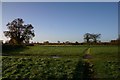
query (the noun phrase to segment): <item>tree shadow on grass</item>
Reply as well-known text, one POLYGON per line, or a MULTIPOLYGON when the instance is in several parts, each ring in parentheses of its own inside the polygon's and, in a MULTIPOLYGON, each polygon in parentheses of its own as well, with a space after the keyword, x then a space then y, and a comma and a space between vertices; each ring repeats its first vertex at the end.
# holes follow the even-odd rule
POLYGON ((2 56, 8 56, 21 55, 19 52, 21 52, 25 50, 26 49, 30 49, 24 45, 2 45, 2 56))
POLYGON ((73 74, 73 79, 71 80, 83 80, 83 71, 84 69, 82 64, 84 63, 80 60, 79 61, 77 64, 73 74))
POLYGON ((85 61, 79 60, 79 61, 74 72, 73 76, 73 80, 94 80, 93 77, 93 68, 92 70, 93 65, 91 65, 91 63, 85 61))

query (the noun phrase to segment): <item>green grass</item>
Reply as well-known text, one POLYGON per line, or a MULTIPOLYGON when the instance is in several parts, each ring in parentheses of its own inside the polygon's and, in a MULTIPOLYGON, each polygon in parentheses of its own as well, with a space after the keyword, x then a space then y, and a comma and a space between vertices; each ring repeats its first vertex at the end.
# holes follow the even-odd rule
POLYGON ((119 74, 119 69, 118 54, 118 46, 91 46, 91 53, 93 57, 93 59, 91 59, 91 61, 94 65, 94 70, 96 75, 94 76, 97 78, 113 78, 114 76, 114 78, 118 77, 120 73, 119 74))
POLYGON ((8 52, 9 54, 24 55, 30 55, 33 56, 31 55, 44 56, 56 55, 61 56, 82 56, 84 51, 86 48, 86 46, 42 46, 36 45, 38 46, 29 46, 25 49, 21 50, 21 49, 16 51, 8 52))
MULTIPOLYGON (((82 65, 82 61, 79 61, 79 60, 82 56, 84 53, 85 48, 86 50, 86 46, 42 46, 36 45, 38 46, 29 46, 25 49, 20 49, 22 48, 15 50, 13 48, 13 51, 7 53, 13 55, 15 54, 19 56, 7 56, 3 57, 3 78, 10 78, 14 79, 19 78, 30 78, 28 79, 35 78, 47 79, 50 78, 57 78, 61 80, 65 78, 68 79, 72 79, 76 77, 81 77, 79 74, 75 75, 74 74, 81 72, 80 74, 82 73, 82 70, 77 69, 77 71, 76 72, 76 67, 78 62, 81 62, 82 65), (60 56, 60 58, 53 58, 50 56, 60 56), (28 56, 23 56, 25 55, 30 55, 28 56)), ((81 65, 79 65, 80 69, 82 69, 81 65)))
POLYGON ((91 49, 91 53, 94 58, 95 59, 99 59, 104 61, 108 60, 107 61, 109 60, 116 61, 118 60, 117 56, 118 58, 118 46, 92 46, 91 49))
MULTIPOLYGON (((3 57, 3 78, 17 78, 21 77, 28 78, 44 78, 46 79, 51 77, 60 78, 61 80, 64 78, 68 78, 72 79, 81 75, 84 76, 83 71, 83 67, 80 65, 84 64, 84 61, 82 61, 82 56, 84 55, 85 51, 88 47, 86 46, 41 46, 38 45, 34 46, 28 46, 27 48, 18 50, 20 49, 17 49, 7 53, 13 55, 15 54, 19 56, 7 56, 3 57), (53 58, 50 56, 60 56, 60 58, 53 58), (30 55, 28 56, 23 56, 25 55, 30 55)), ((91 48, 90 54, 94 57, 93 58, 89 60, 94 65, 93 70, 94 68, 94 77, 97 78, 114 78, 119 77, 120 68, 118 65, 118 46, 90 46, 91 48)))

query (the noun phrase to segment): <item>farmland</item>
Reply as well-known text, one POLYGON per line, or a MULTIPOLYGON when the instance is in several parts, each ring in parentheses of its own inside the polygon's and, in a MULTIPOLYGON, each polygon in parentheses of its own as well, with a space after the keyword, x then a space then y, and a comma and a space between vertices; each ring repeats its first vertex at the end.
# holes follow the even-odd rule
POLYGON ((72 45, 61 46, 58 45, 54 46, 48 45, 44 46, 37 45, 33 46, 28 46, 24 49, 18 49, 11 51, 4 51, 3 54, 7 54, 7 56, 3 56, 2 59, 3 63, 2 72, 3 80, 4 78, 19 79, 17 78, 26 79, 31 79, 29 78, 39 79, 37 78, 43 79, 56 78, 60 80, 65 79, 73 79, 73 80, 77 78, 77 79, 81 78, 90 78, 87 76, 91 74, 93 75, 89 77, 96 78, 115 78, 119 77, 119 71, 118 71, 120 68, 118 65, 118 46, 89 46, 90 50, 90 53, 92 57, 93 58, 88 60, 84 59, 83 60, 83 56, 86 52, 88 48, 88 46, 70 46, 72 45), (91 73, 90 74, 88 70, 87 72, 89 73, 86 73, 86 61, 90 62, 90 65, 87 66, 88 67, 93 64, 94 66, 90 69, 93 70, 95 71, 91 73))
POLYGON ((73 74, 75 69, 74 69, 77 63, 77 59, 76 58, 74 59, 68 59, 70 58, 66 59, 65 58, 59 59, 47 58, 31 57, 23 57, 25 58, 21 57, 23 58, 19 57, 11 57, 7 58, 3 58, 3 67, 4 65, 3 69, 4 73, 3 71, 3 77, 5 78, 18 79, 20 78, 27 79, 25 78, 29 79, 31 78, 36 79, 40 79, 38 78, 42 79, 55 78, 65 78, 64 76, 68 77, 66 78, 71 78, 73 77, 72 73, 73 74))

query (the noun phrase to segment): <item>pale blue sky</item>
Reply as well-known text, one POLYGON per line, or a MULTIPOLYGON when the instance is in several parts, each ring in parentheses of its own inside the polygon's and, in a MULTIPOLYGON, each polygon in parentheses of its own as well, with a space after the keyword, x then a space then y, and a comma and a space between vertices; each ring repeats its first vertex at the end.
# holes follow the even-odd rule
MULTIPOLYGON (((72 42, 78 41, 79 42, 83 42, 83 35, 86 33, 99 33, 102 35, 101 38, 102 41, 108 41, 112 39, 116 39, 118 36, 118 6, 116 2, 93 2, 85 2, 87 3, 79 2, 75 3, 65 2, 57 2, 59 3, 53 2, 46 2, 48 3, 40 2, 26 2, 19 3, 21 2, 12 3, 14 2, 9 2, 7 3, 3 2, 2 5, 2 11, 3 17, 2 15, 3 26, 3 30, 7 30, 7 28, 5 25, 9 22, 17 18, 22 18, 25 22, 25 24, 29 24, 30 22, 34 27, 35 33, 36 35, 34 39, 33 37, 33 41, 44 42, 42 41, 48 40, 51 42, 56 42, 59 40, 62 42, 68 40, 72 42)), ((5 37, 2 38, 6 39, 5 37)))
MULTIPOLYGON (((2 26, 1 28, 2 24, 2 3, 0 1, 0 34, 2 34, 2 26)), ((2 35, 0 35, 0 38, 2 38, 2 35)))

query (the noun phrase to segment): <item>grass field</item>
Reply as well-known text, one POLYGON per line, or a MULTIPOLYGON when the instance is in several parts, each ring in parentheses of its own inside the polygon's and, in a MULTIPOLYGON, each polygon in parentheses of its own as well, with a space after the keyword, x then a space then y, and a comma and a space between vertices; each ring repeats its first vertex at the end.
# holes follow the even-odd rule
POLYGON ((94 57, 94 59, 99 59, 104 61, 108 60, 106 61, 110 60, 114 61, 118 61, 118 46, 92 46, 91 49, 91 53, 94 57))
POLYGON ((15 50, 15 49, 12 51, 2 52, 5 53, 15 55, 28 55, 33 56, 31 55, 35 56, 33 55, 42 56, 49 56, 53 55, 62 56, 82 56, 85 49, 87 49, 87 47, 85 46, 48 46, 50 45, 46 46, 42 46, 36 45, 38 46, 27 46, 26 49, 19 49, 15 50))
POLYGON ((107 78, 118 77, 119 76, 120 77, 119 73, 120 74, 119 70, 120 71, 119 69, 120 67, 119 68, 118 55, 119 57, 118 52, 118 46, 91 46, 91 53, 94 58, 90 61, 95 65, 94 67, 96 76, 94 77, 101 78, 107 78))
MULTIPOLYGON (((41 46, 35 45, 37 46, 30 46, 25 49, 15 50, 7 53, 7 51, 3 53, 11 54, 9 55, 11 56, 3 56, 2 61, 3 59, 3 78, 38 78, 38 77, 42 79, 42 78, 46 79, 51 78, 58 78, 61 80, 64 78, 69 79, 75 79, 75 77, 78 78, 83 78, 88 76, 85 71, 85 69, 87 68, 83 67, 84 63, 84 61, 82 57, 85 53, 85 51, 89 48, 86 46, 41 46), (50 57, 52 56, 60 56, 58 57, 50 57), (30 55, 28 56, 25 55, 30 55)), ((90 61, 89 62, 95 66, 93 66, 94 72, 94 77, 97 78, 113 78, 120 77, 119 74, 120 68, 118 65, 118 46, 90 46, 90 54, 91 54, 93 58, 88 60, 90 61)))

